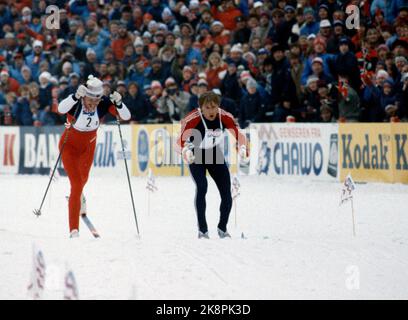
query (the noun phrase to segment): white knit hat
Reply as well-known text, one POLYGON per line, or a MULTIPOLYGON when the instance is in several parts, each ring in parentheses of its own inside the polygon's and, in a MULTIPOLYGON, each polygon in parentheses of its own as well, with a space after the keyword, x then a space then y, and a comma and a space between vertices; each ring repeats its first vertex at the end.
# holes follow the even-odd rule
POLYGON ((42 72, 39 76, 39 79, 43 79, 42 78, 49 80, 47 81, 50 81, 52 76, 51 75, 48 71, 46 71, 42 72))
POLYGON ((103 94, 103 82, 99 79, 98 78, 93 76, 94 75, 89 75, 86 83, 87 91, 87 96, 93 98, 101 98, 103 94))

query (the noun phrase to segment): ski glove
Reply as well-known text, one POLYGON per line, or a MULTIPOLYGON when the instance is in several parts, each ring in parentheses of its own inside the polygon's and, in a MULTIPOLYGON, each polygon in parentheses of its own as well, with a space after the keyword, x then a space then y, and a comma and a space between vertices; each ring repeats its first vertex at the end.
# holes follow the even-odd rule
POLYGON ((122 106, 122 97, 120 93, 116 91, 115 91, 111 94, 110 95, 110 100, 114 103, 117 108, 121 108, 122 106))
POLYGON ((85 97, 86 93, 87 93, 87 89, 84 85, 80 85, 77 90, 75 94, 75 97, 78 101, 81 98, 85 97))
POLYGON ((193 150, 194 146, 191 142, 186 142, 184 148, 182 149, 182 153, 184 161, 189 164, 191 164, 194 162, 195 158, 194 154, 192 150, 193 150))

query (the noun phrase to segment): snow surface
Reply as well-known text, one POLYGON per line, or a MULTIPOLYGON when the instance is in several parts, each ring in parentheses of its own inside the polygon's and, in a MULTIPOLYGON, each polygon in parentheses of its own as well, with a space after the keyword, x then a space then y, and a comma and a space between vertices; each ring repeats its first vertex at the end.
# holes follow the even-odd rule
POLYGON ((138 240, 125 175, 116 177, 93 176, 93 172, 86 188, 89 215, 102 237, 95 240, 83 224, 78 239, 68 239, 67 204, 65 197, 70 192, 67 177, 61 177, 52 185, 40 218, 35 217, 31 210, 39 207, 48 180, 47 176, 0 176, 0 299, 25 299, 32 265, 32 244, 42 249, 48 269, 45 298, 62 299, 64 273, 68 267, 74 271, 80 299, 408 299, 408 185, 358 184, 354 199, 357 237, 353 237, 350 202, 339 208, 341 183, 281 180, 270 177, 240 177, 241 195, 238 199, 238 228, 234 226, 234 208, 232 212, 229 227, 234 239, 217 239, 216 230, 218 216, 219 196, 214 183, 210 178, 207 199, 207 216, 212 240, 198 240, 193 200, 194 196, 194 185, 190 178, 156 178, 158 191, 151 196, 151 214, 147 214, 146 178, 132 178, 141 235, 138 240), (350 279, 357 280, 357 285, 350 287, 350 279), (247 239, 241 239, 242 231, 247 239))

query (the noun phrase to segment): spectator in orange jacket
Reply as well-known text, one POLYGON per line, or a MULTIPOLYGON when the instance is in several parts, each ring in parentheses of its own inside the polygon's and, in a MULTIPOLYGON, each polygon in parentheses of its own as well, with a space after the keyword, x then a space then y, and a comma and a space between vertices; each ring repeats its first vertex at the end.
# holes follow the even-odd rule
POLYGON ((126 25, 122 24, 120 24, 118 31, 118 38, 112 41, 112 47, 114 54, 116 60, 121 60, 124 58, 125 50, 126 45, 132 43, 132 40, 129 35, 127 31, 126 25))
POLYGON ((212 8, 212 12, 215 19, 221 21, 226 29, 231 31, 236 29, 236 22, 235 18, 242 15, 241 11, 235 7, 234 2, 233 0, 222 0, 221 5, 217 7, 215 4, 212 8))
POLYGON ((221 81, 219 75, 219 73, 227 69, 227 68, 226 64, 222 61, 220 54, 216 52, 212 52, 214 53, 211 53, 208 59, 208 64, 206 70, 207 79, 208 85, 210 90, 214 88, 219 88, 221 81))
POLYGON ((8 71, 6 70, 2 70, 0 73, 0 88, 3 92, 7 93, 9 92, 13 92, 17 95, 19 95, 19 89, 20 85, 19 85, 18 81, 11 77, 10 76, 8 71))

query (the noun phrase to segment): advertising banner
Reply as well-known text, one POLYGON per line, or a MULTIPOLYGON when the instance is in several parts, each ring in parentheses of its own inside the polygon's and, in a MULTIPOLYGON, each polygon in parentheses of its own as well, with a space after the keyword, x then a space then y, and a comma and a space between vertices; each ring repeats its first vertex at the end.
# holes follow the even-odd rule
MULTIPOLYGON (((58 146, 60 138, 64 128, 63 126, 31 127, 24 127, 20 127, 20 146, 19 169, 19 174, 49 174, 56 162, 59 154, 59 150, 58 146)), ((60 174, 64 174, 62 167, 61 162, 58 168, 60 174)))
POLYGON ((408 183, 408 123, 393 123, 392 126, 392 133, 394 148, 394 155, 395 165, 393 166, 394 174, 393 173, 394 178, 394 182, 408 183))
MULTIPOLYGON (((132 146, 131 150, 132 156, 132 174, 136 176, 143 176, 148 174, 150 168, 155 176, 184 176, 189 174, 188 166, 182 161, 181 155, 176 151, 176 141, 180 132, 180 124, 161 124, 159 125, 132 125, 132 146)), ((224 137, 224 156, 231 169, 232 173, 236 172, 236 160, 235 139, 228 132, 224 137)))
MULTIPOLYGON (((98 130, 97 143, 96 145, 93 166, 90 173, 105 174, 125 174, 125 167, 123 161, 123 155, 118 126, 116 125, 102 125, 98 130)), ((125 155, 129 165, 131 160, 131 125, 121 125, 122 134, 125 150, 125 155)))
POLYGON ((340 158, 339 162, 341 170, 341 179, 344 179, 349 172, 353 177, 355 181, 396 182, 408 182, 408 145, 407 140, 408 124, 375 123, 354 123, 352 124, 341 124, 339 128, 339 150, 340 158))
POLYGON ((273 123, 275 124, 251 124, 250 133, 251 147, 252 153, 249 171, 249 174, 261 174, 277 176, 300 177, 328 180, 332 180, 337 179, 338 173, 338 124, 331 124, 273 123))
POLYGON ((17 174, 19 166, 19 154, 20 139, 19 135, 20 131, 19 127, 7 127, 1 126, 0 129, 0 173, 17 174))

